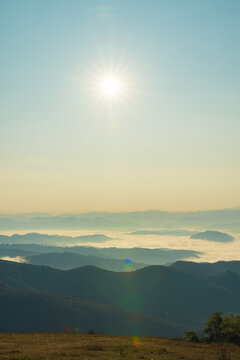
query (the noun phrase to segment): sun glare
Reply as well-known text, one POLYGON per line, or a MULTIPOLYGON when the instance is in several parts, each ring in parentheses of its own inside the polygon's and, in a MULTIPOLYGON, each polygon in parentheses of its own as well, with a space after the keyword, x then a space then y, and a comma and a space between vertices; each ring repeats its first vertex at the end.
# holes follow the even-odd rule
POLYGON ((113 76, 110 76, 103 79, 100 84, 100 88, 103 94, 110 97, 117 95, 118 92, 119 94, 120 88, 120 84, 118 79, 113 76))
POLYGON ((133 92, 133 84, 135 84, 135 73, 127 63, 124 65, 122 59, 122 62, 114 64, 113 61, 106 63, 105 59, 101 59, 92 65, 92 70, 91 68, 87 71, 85 76, 84 83, 89 90, 87 94, 98 103, 97 104, 106 108, 114 108, 115 110, 121 106, 122 107, 126 104, 126 100, 130 101, 135 93, 135 89, 133 92))

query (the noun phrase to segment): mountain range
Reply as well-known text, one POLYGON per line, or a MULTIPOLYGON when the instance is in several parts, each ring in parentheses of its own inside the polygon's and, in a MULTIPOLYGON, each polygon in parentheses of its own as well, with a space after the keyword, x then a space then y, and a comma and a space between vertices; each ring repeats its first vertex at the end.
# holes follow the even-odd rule
POLYGON ((188 269, 183 267, 184 262, 174 264, 169 267, 165 266, 149 266, 133 272, 114 272, 88 266, 66 271, 48 267, 4 261, 0 261, 0 306, 1 320, 0 331, 61 331, 66 324, 71 327, 80 326, 85 332, 89 327, 101 332, 116 334, 130 334, 134 331, 142 335, 178 336, 188 328, 198 329, 202 327, 210 313, 214 311, 233 312, 240 312, 240 262, 235 262, 235 272, 231 271, 232 267, 232 262, 220 265, 223 270, 218 273, 209 271, 205 273, 191 270, 195 266, 192 262, 187 265, 188 269))
POLYGON ((148 265, 156 265, 169 264, 179 260, 199 257, 200 253, 192 250, 181 250, 161 248, 156 249, 140 248, 126 248, 83 246, 60 246, 38 245, 38 236, 35 241, 32 237, 33 244, 21 243, 25 241, 26 235, 18 235, 19 243, 4 243, 0 244, 0 258, 19 256, 31 263, 42 265, 48 265, 61 268, 61 269, 72 268, 76 266, 89 265, 95 265, 110 270, 117 271, 117 269, 122 270, 125 258, 126 259, 130 260, 134 270, 135 269, 148 265), (51 253, 55 253, 54 257, 51 253), (76 254, 81 256, 76 257, 76 254))
POLYGON ((191 237, 191 239, 198 239, 211 241, 218 242, 227 243, 225 242, 230 242, 234 241, 234 237, 228 234, 222 232, 216 231, 205 231, 195 234, 194 233, 191 237))
POLYGON ((229 231, 236 232, 240 232, 240 208, 215 210, 189 212, 169 212, 157 210, 142 211, 136 212, 121 212, 117 213, 97 212, 78 214, 72 214, 54 215, 38 213, 22 214, 0 214, 0 230, 51 230, 72 230, 89 229, 128 230, 132 231, 141 230, 166 228, 170 230, 187 227, 190 228, 195 228, 199 230, 204 229, 229 231))
POLYGON ((10 236, 6 235, 0 235, 0 244, 33 244, 35 243, 39 245, 50 245, 61 246, 72 245, 82 243, 103 243, 110 240, 114 240, 112 238, 103 234, 97 234, 78 236, 51 235, 47 234, 33 233, 27 233, 25 234, 14 234, 10 236))
MULTIPOLYGON (((56 268, 61 269, 67 270, 79 267, 90 265, 98 267, 104 269, 112 271, 120 272, 124 270, 124 260, 118 259, 104 258, 97 256, 89 256, 81 255, 76 253, 68 252, 58 253, 50 252, 52 253, 40 254, 26 257, 26 262, 30 264, 39 265, 44 265, 56 268)), ((147 264, 132 262, 130 262, 131 270, 136 270, 143 267, 147 266, 147 264)))

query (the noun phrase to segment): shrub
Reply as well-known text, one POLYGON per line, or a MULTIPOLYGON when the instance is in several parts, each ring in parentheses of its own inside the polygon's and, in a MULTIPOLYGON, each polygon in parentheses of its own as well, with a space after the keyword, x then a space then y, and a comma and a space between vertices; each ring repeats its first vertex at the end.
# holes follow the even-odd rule
POLYGON ((220 342, 223 340, 222 325, 223 318, 222 317, 222 313, 220 312, 213 312, 209 318, 208 318, 204 331, 208 336, 208 340, 211 342, 220 342))
POLYGON ((191 342, 193 342, 197 343, 199 340, 195 332, 191 330, 189 330, 183 335, 182 339, 183 337, 183 340, 191 342))
POLYGON ((228 315, 224 315, 221 326, 222 330, 223 337, 224 341, 237 344, 240 344, 240 314, 237 314, 231 313, 228 315))
POLYGON ((223 317, 221 312, 214 312, 209 318, 206 324, 205 330, 204 330, 207 335, 208 342, 226 342, 231 343, 240 344, 240 314, 233 314, 235 313, 225 314, 223 317))

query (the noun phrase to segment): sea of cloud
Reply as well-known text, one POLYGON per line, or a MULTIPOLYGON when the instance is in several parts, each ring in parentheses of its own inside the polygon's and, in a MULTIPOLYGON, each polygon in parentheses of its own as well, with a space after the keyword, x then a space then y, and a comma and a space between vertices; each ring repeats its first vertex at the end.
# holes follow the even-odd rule
MULTIPOLYGON (((195 239, 191 239, 190 236, 150 235, 152 234, 144 235, 134 235, 125 232, 109 231, 100 230, 94 231, 83 230, 77 231, 36 231, 40 233, 53 235, 54 234, 70 236, 74 236, 90 235, 98 233, 103 233, 113 239, 100 243, 89 242, 76 244, 67 243, 65 244, 61 243, 61 246, 82 246, 107 247, 130 248, 137 247, 154 249, 155 248, 164 248, 172 249, 193 250, 201 253, 198 259, 194 258, 187 259, 199 262, 213 262, 222 260, 226 261, 235 260, 240 260, 240 235, 227 232, 235 238, 233 242, 224 243, 195 239)), ((5 257, 0 259, 20 262, 24 262, 26 261, 22 258, 18 256, 14 258, 5 257)), ((12 235, 14 232, 3 232, 7 235, 12 235)), ((23 234, 27 231, 19 231, 18 234, 23 234)), ((57 244, 48 244, 52 246, 57 244)))

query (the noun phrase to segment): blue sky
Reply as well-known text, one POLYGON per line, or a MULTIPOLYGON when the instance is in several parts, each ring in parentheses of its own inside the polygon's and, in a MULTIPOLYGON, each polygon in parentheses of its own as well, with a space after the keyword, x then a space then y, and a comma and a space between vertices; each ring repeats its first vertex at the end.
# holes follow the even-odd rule
POLYGON ((0 182, 1 212, 45 211, 50 212, 80 212, 94 210, 142 210, 146 209, 191 210, 240 206, 239 184, 240 178, 239 106, 240 74, 239 26, 240 2, 236 0, 171 0, 75 1, 71 0, 25 1, 0 0, 0 163, 2 171, 0 182), (109 105, 90 88, 107 68, 116 70, 129 81, 130 90, 119 94, 119 102, 109 105))

